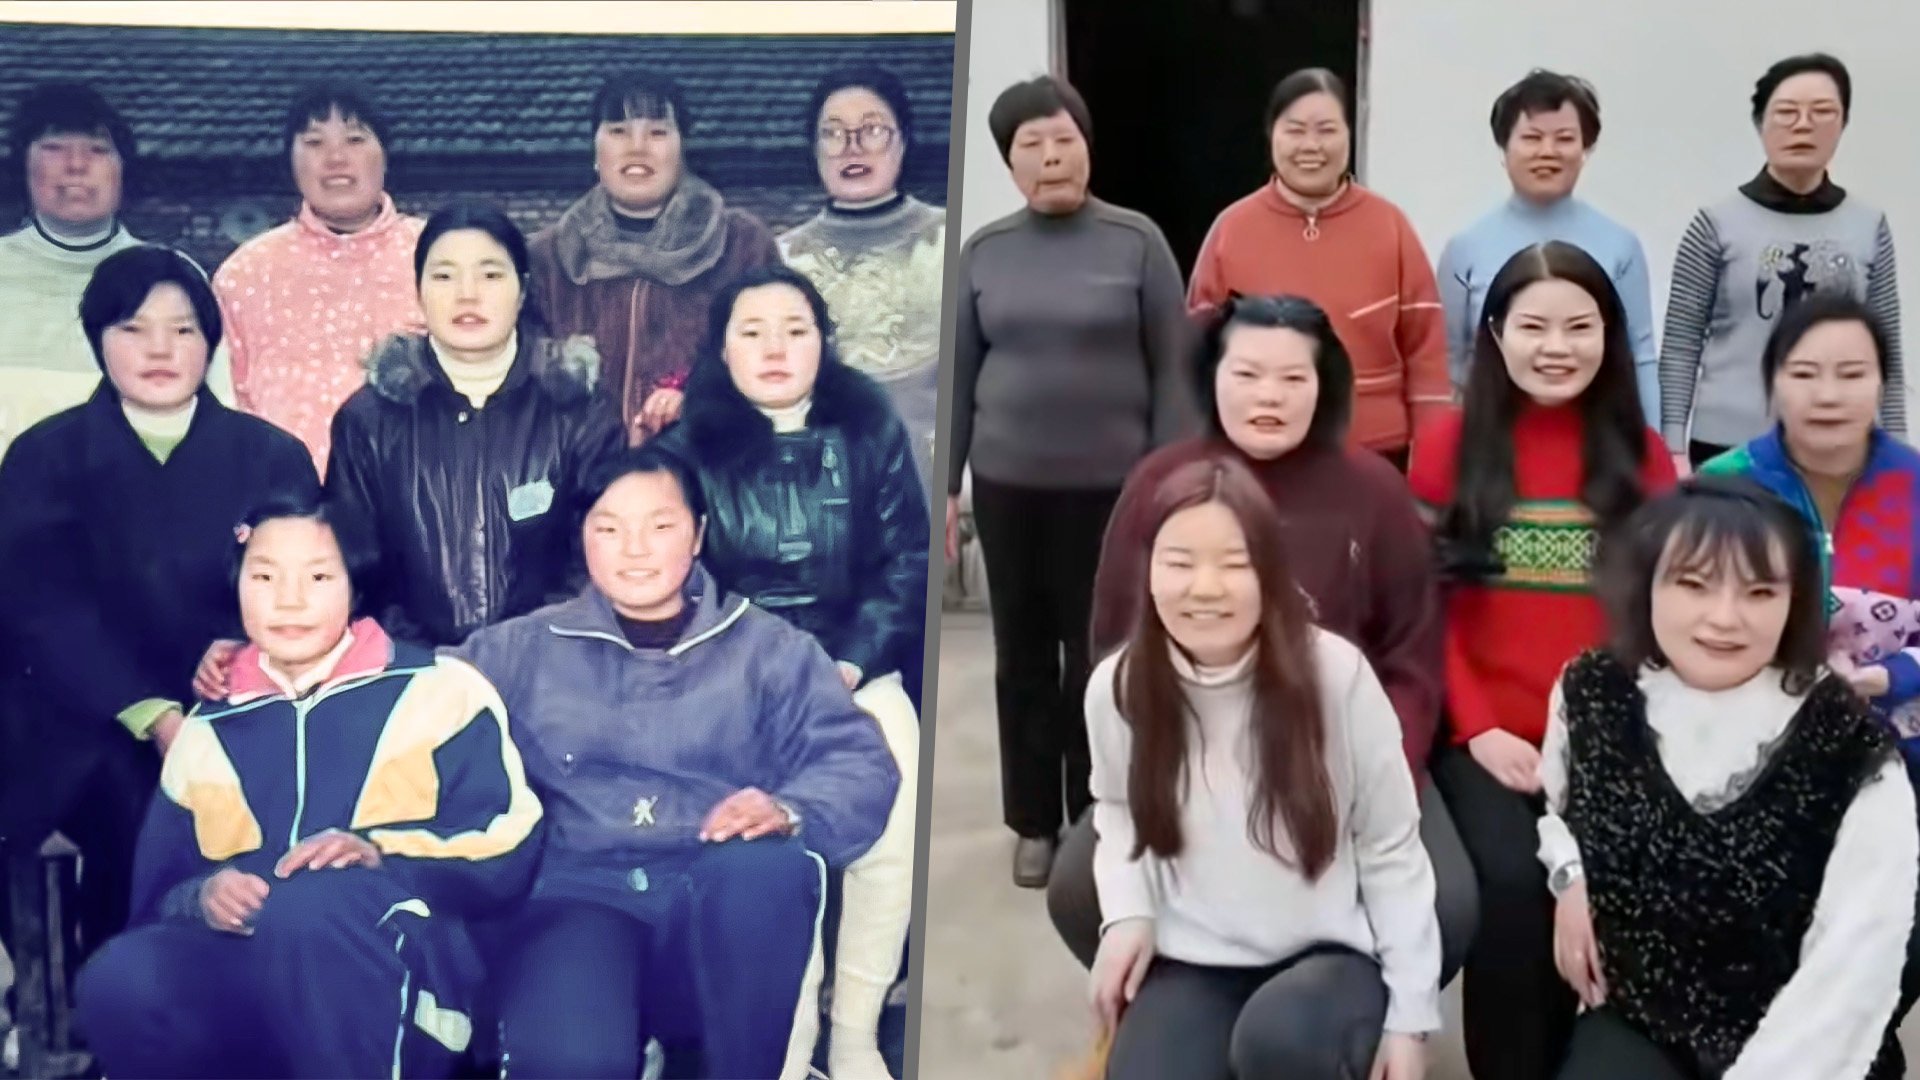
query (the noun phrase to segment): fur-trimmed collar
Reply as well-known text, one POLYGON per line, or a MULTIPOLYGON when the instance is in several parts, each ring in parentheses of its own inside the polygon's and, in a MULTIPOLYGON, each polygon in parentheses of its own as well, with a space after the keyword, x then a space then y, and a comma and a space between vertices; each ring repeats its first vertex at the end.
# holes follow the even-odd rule
MULTIPOLYGON (((522 332, 516 357, 498 394, 504 396, 530 378, 553 400, 566 406, 591 398, 598 384, 602 361, 592 338, 581 334, 558 340, 547 336, 522 332)), ((427 386, 436 382, 451 389, 451 385, 432 352, 427 336, 418 334, 398 334, 385 337, 371 350, 365 363, 369 384, 381 397, 404 406, 414 404, 427 386)))
MULTIPOLYGON (((774 424, 736 388, 723 362, 715 358, 701 358, 688 382, 682 417, 689 438, 701 454, 722 457, 746 456, 772 442, 774 424)), ((882 387, 868 376, 836 360, 823 355, 808 418, 808 427, 840 427, 853 439, 875 433, 894 406, 882 387)))

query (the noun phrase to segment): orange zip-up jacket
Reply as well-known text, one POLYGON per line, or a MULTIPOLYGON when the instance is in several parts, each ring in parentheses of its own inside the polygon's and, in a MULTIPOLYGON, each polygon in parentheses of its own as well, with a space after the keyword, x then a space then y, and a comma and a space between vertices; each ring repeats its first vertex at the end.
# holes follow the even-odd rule
POLYGON ((1310 215, 1284 200, 1271 182, 1225 209, 1214 222, 1198 256, 1188 291, 1188 307, 1196 312, 1223 304, 1231 292, 1246 295, 1297 294, 1323 307, 1352 359, 1355 383, 1349 444, 1385 452, 1407 448, 1415 426, 1451 403, 1443 312, 1430 262, 1410 223, 1396 205, 1354 183, 1331 203, 1310 215))

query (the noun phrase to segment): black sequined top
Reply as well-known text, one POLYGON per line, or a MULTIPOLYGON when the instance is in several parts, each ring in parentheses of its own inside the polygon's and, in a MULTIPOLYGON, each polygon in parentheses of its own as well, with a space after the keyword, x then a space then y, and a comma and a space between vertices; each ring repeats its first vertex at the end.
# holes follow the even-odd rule
MULTIPOLYGON (((1719 1077, 1733 1064, 1773 1000, 1795 972, 1840 825, 1859 788, 1893 753, 1890 737, 1841 680, 1828 677, 1815 686, 1746 790, 1721 807, 1704 813, 1683 798, 1661 761, 1635 676, 1610 656, 1596 651, 1580 656, 1563 675, 1569 779, 1565 819, 1579 845, 1612 1008, 1672 1054, 1708 1077, 1719 1077)), ((1890 1076, 1892 1028, 1871 1077, 1890 1076)))

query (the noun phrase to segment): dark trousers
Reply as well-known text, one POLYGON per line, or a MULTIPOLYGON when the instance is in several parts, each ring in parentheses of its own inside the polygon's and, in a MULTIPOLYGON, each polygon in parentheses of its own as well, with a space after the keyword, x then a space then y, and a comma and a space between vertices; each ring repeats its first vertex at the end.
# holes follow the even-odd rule
POLYGON ((758 1080, 781 1074, 818 925, 824 891, 824 865, 792 837, 711 845, 694 856, 683 869, 651 873, 650 894, 661 901, 618 908, 580 899, 532 899, 514 929, 501 1002, 508 1074, 517 1078, 572 1077, 631 1078, 639 1075, 644 1038, 643 1017, 668 997, 689 998, 697 1014, 706 1076, 758 1080))
POLYGON ((1248 1080, 1271 1077, 1293 1080, 1346 1080, 1368 1076, 1385 1018, 1388 995, 1376 962, 1345 948, 1326 947, 1308 951, 1279 965, 1260 968, 1203 967, 1163 958, 1154 960, 1134 1001, 1124 1011, 1109 1059, 1108 1080, 1248 1080))
POLYGON ((1005 823, 1022 837, 1051 839, 1089 806, 1090 758, 1084 720, 1085 687, 1091 667, 1089 639, 1093 580, 1108 519, 1119 494, 1113 490, 1046 490, 1000 484, 974 476, 973 505, 987 576, 996 654, 996 689, 1005 823))
POLYGON ((1708 461, 1732 448, 1731 447, 1697 441, 1689 442, 1688 455, 1689 463, 1693 469, 1697 470, 1708 461))
POLYGON ((1555 967, 1552 954, 1554 903, 1537 856, 1537 822, 1545 807, 1540 797, 1522 795, 1502 786, 1463 749, 1449 747, 1436 755, 1432 769, 1434 781, 1449 808, 1478 880, 1481 907, 1477 936, 1465 959, 1463 988, 1464 1043, 1475 1080, 1537 1080, 1550 1075, 1563 1056, 1577 1001, 1555 967))
MULTIPOLYGON (((1436 911, 1442 950, 1441 986, 1446 985, 1460 968, 1476 932, 1480 904, 1473 869, 1443 800, 1430 783, 1421 793, 1420 835, 1433 866, 1436 882, 1436 911)), ((1091 968, 1097 953, 1102 920, 1092 866, 1096 836, 1089 813, 1069 830, 1056 858, 1048 887, 1048 911, 1057 931, 1081 965, 1091 968)))
MULTIPOLYGON (((396 896, 407 895, 379 870, 302 870, 286 881, 274 880, 249 937, 217 932, 197 920, 172 920, 136 929, 107 943, 81 972, 76 989, 80 1023, 107 1075, 118 1077, 366 1077, 391 1075, 397 1066, 408 1076, 450 1076, 471 1031, 463 1016, 451 1022, 459 1048, 448 1047, 421 1030, 421 972, 410 971, 403 933, 385 918, 396 896)), ((437 998, 448 1005, 463 998, 442 983, 437 998)))
POLYGON ((1617 1080, 1628 1077, 1638 1080, 1699 1080, 1697 1071, 1671 1056, 1612 1009, 1604 1007, 1585 1013, 1573 1024, 1566 1059, 1556 1074, 1560 1080, 1617 1080))

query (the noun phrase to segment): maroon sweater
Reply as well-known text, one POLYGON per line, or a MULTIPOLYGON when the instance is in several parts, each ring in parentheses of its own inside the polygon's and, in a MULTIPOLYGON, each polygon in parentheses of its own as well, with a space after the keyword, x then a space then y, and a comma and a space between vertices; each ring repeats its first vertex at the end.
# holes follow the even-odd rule
POLYGON ((1417 781, 1423 785, 1442 701, 1444 625, 1428 535, 1404 478, 1384 459, 1366 450, 1302 447, 1272 462, 1249 459, 1228 443, 1202 438, 1171 444, 1146 457, 1132 471, 1110 521, 1095 582, 1091 645, 1099 658, 1126 642, 1144 596, 1150 507, 1153 489, 1171 470, 1222 449, 1241 457, 1261 481, 1280 512, 1293 575, 1312 602, 1316 624, 1355 643, 1369 660, 1395 707, 1402 726, 1404 751, 1417 781))

